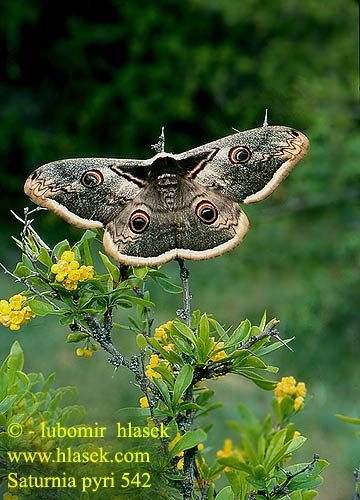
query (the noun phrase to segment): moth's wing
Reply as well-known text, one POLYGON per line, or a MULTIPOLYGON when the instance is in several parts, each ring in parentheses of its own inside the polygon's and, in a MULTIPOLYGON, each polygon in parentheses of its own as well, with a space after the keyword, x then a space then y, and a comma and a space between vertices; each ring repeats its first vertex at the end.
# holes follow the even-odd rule
POLYGON ((154 184, 149 185, 106 226, 104 237, 104 248, 114 259, 126 264, 135 266, 154 265, 162 264, 175 258, 184 258, 196 260, 208 259, 226 252, 240 243, 248 230, 248 221, 238 204, 211 190, 206 189, 195 181, 179 178, 173 204, 169 205, 154 184), (134 222, 139 222, 138 227, 134 227, 134 222))
POLYGON ((69 222, 80 227, 93 228, 105 226, 118 210, 128 202, 138 195, 146 184, 147 161, 92 158, 62 160, 46 164, 35 170, 28 178, 24 187, 25 192, 35 204, 45 207, 55 212, 69 222))
POLYGON ((268 197, 294 167, 305 155, 309 146, 309 141, 302 133, 289 127, 277 126, 266 126, 234 134, 176 156, 177 161, 187 169, 187 177, 195 180, 204 186, 219 192, 237 202, 248 203, 260 201, 268 197))

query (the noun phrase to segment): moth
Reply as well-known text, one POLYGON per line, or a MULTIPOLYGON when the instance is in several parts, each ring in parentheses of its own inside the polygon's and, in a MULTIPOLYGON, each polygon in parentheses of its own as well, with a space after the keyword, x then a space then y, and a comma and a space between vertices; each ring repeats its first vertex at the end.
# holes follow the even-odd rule
POLYGON ((249 228, 249 222, 238 203, 247 204, 261 201, 271 194, 280 183, 305 155, 309 146, 309 140, 300 131, 284 126, 270 126, 266 123, 261 127, 236 133, 179 154, 166 153, 161 147, 152 158, 144 160, 100 158, 88 158, 66 159, 48 163, 36 169, 28 178, 24 187, 25 192, 34 203, 51 210, 72 224, 85 228, 104 228, 103 244, 106 252, 120 263, 136 266, 149 266, 162 264, 176 258, 199 260, 212 258, 229 251, 241 243, 249 228))

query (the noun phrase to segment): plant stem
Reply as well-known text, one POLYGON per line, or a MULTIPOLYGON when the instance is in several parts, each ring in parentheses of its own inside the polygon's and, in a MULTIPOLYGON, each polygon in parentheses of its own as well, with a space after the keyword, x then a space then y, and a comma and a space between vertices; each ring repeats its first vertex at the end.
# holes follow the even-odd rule
MULTIPOLYGON (((195 458, 197 447, 184 450, 184 463, 183 472, 185 477, 181 489, 183 496, 183 500, 191 500, 195 498, 194 493, 195 458)), ((180 271, 180 276, 183 292, 183 309, 177 312, 178 316, 185 321, 186 325, 190 328, 192 327, 191 316, 191 298, 189 282, 189 273, 184 259, 176 259, 179 265, 180 271)), ((187 410, 185 418, 182 427, 181 432, 185 432, 189 430, 193 430, 194 414, 193 410, 187 410)), ((193 386, 190 384, 184 395, 185 402, 193 402, 193 386)), ((190 361, 187 356, 183 355, 184 362, 186 363, 190 361)))
POLYGON ((61 309, 44 294, 40 292, 24 277, 18 277, 7 269, 2 263, 0 263, 0 267, 3 269, 4 273, 9 275, 17 282, 23 283, 25 286, 35 294, 51 305, 55 310, 61 309))
POLYGON ((358 469, 354 471, 355 479, 355 489, 354 500, 360 500, 359 488, 360 476, 360 469, 358 469))
POLYGON ((179 314, 185 322, 188 327, 191 328, 191 308, 190 304, 191 298, 189 283, 189 272, 186 266, 184 259, 176 259, 179 265, 180 269, 180 277, 182 285, 183 293, 183 309, 179 314))

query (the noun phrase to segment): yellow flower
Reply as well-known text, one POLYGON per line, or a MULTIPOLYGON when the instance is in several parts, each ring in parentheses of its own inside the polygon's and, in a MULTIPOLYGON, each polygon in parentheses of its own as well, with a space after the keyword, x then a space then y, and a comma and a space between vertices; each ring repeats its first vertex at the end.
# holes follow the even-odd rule
POLYGON ((23 295, 17 294, 9 298, 9 304, 12 310, 20 310, 24 301, 26 300, 26 297, 23 295))
POLYGON ((291 397, 294 401, 294 408, 296 412, 304 407, 304 398, 306 395, 306 385, 302 382, 296 383, 296 379, 292 376, 287 377, 282 377, 281 381, 277 385, 274 391, 275 396, 276 396, 279 404, 285 396, 291 397))
POLYGON ((282 377, 281 382, 278 383, 274 391, 275 394, 280 402, 286 395, 291 395, 295 393, 296 389, 296 382, 295 377, 292 376, 288 377, 282 377))
POLYGON ((304 383, 303 382, 299 382, 296 387, 296 395, 298 396, 305 397, 306 395, 306 388, 304 383))
POLYGON ((71 279, 67 279, 63 281, 63 284, 64 288, 70 291, 77 289, 77 282, 75 281, 69 280, 71 279))
POLYGON ((9 330, 15 331, 20 330, 20 324, 14 323, 10 323, 9 328, 11 329, 9 330))
POLYGON ((85 281, 85 280, 93 278, 94 272, 93 266, 81 266, 79 270, 79 281, 85 281))
POLYGON ((304 398, 301 396, 299 396, 295 398, 294 403, 294 407, 295 411, 299 411, 298 410, 303 408, 304 406, 304 398))
POLYGON ((80 279, 80 271, 75 269, 73 270, 71 270, 68 274, 68 279, 74 281, 79 281, 80 279))
MULTIPOLYGON (((181 458, 179 460, 177 463, 177 468, 181 470, 183 469, 184 463, 183 452, 181 452, 176 455, 176 456, 181 458)), ((169 450, 172 450, 177 442, 178 442, 181 436, 179 431, 173 440, 169 442, 169 450)))
POLYGON ((14 310, 9 313, 9 319, 11 323, 18 325, 22 324, 24 319, 24 314, 23 310, 14 310))
MULTIPOLYGON (((232 444, 232 440, 228 439, 227 438, 224 442, 224 449, 222 450, 218 450, 217 453, 217 457, 220 458, 226 458, 232 455, 233 453, 232 444)), ((228 472, 232 470, 232 468, 228 466, 226 466, 224 470, 226 472, 228 472)))
MULTIPOLYGON (((218 361, 227 357, 227 355, 225 351, 223 350, 217 352, 209 358, 209 361, 213 362, 218 361)), ((224 342, 219 342, 215 343, 215 341, 212 350, 212 351, 216 351, 222 347, 224 346, 224 342)))
POLYGON ((3 300, 0 301, 0 322, 3 326, 8 327, 13 331, 16 331, 20 329, 20 325, 25 324, 32 318, 36 316, 32 311, 29 306, 25 306, 23 305, 26 300, 26 296, 19 294, 13 295, 15 296, 10 297, 9 301, 3 300))
POLYGON ((84 265, 80 267, 80 263, 74 259, 75 255, 76 254, 72 251, 69 250, 62 253, 59 261, 51 266, 51 272, 55 274, 55 281, 63 284, 64 288, 70 291, 77 289, 77 285, 79 281, 81 282, 92 278, 94 274, 93 266, 84 266, 84 265))
POLYGON ((140 407, 143 408, 149 408, 149 405, 148 400, 146 396, 139 398, 140 407))
POLYGON ((230 439, 226 439, 224 442, 224 449, 222 450, 218 450, 217 453, 217 457, 221 458, 228 457, 232 454, 233 451, 232 446, 232 440, 230 439))
MULTIPOLYGON (((237 448, 233 448, 233 444, 231 439, 225 439, 224 443, 224 447, 223 450, 218 450, 217 453, 217 457, 220 458, 226 458, 231 456, 235 456, 236 457, 243 462, 244 462, 245 452, 240 450, 237 448)), ((227 472, 233 470, 230 466, 226 466, 224 470, 227 472)))
POLYGON ((55 280, 59 282, 63 282, 66 276, 66 272, 65 274, 61 273, 58 273, 57 275, 56 273, 55 280))
POLYGON ((148 378, 152 380, 153 377, 157 378, 161 378, 160 374, 154 370, 154 368, 160 365, 160 360, 158 356, 159 355, 154 354, 150 356, 150 361, 149 365, 147 365, 146 370, 145 372, 148 378))
POLYGON ((36 316, 34 312, 33 312, 29 306, 25 306, 22 310, 24 313, 24 318, 23 322, 28 322, 30 319, 35 317, 36 316))
POLYGON ((172 321, 168 321, 168 322, 155 329, 154 338, 160 342, 161 343, 163 343, 168 344, 168 343, 170 339, 168 334, 173 322, 172 321))
POLYGON ((66 275, 68 273, 70 266, 68 262, 64 260, 59 260, 57 263, 52 265, 51 270, 54 274, 62 274, 66 275))
POLYGON ((3 494, 3 500, 17 500, 20 498, 16 495, 12 495, 11 493, 7 492, 3 494))
POLYGON ((5 316, 1 315, 0 316, 0 321, 3 326, 8 327, 10 326, 10 320, 8 315, 5 316))
POLYGON ((73 251, 64 251, 60 257, 60 259, 70 263, 70 262, 74 260, 75 254, 73 251))
POLYGON ((11 308, 9 302, 6 300, 0 300, 0 315, 4 315, 5 316, 9 314, 11 310, 11 308))

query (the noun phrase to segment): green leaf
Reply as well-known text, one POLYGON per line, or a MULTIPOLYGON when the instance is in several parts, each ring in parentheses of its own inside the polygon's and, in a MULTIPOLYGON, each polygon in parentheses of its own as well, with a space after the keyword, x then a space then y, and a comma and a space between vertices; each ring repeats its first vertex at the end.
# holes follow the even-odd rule
POLYGON ((265 328, 266 324, 266 318, 267 314, 266 313, 266 309, 263 314, 262 318, 259 325, 259 328, 262 332, 265 328))
POLYGON ((69 243, 68 240, 62 240, 54 246, 52 253, 59 259, 64 251, 69 250, 71 248, 69 243))
POLYGON ((164 402, 169 409, 172 409, 172 403, 170 394, 168 389, 164 381, 161 379, 157 377, 153 377, 153 382, 160 392, 162 396, 162 398, 164 402))
POLYGON ((38 258, 39 262, 40 262, 49 268, 53 265, 53 262, 51 258, 49 253, 46 248, 42 247, 41 246, 40 251, 38 258))
POLYGON ((335 417, 345 422, 357 425, 360 425, 360 420, 359 418, 344 416, 346 415, 336 414, 335 417))
POLYGON ((158 351, 163 357, 165 359, 169 361, 173 364, 177 364, 182 365, 183 361, 180 355, 174 351, 170 350, 168 351, 164 349, 156 339, 147 337, 146 339, 148 343, 158 351))
POLYGON ((243 342, 248 339, 250 332, 251 328, 251 324, 249 320, 245 319, 247 320, 242 321, 234 331, 231 335, 227 342, 226 341, 225 347, 230 346, 240 346, 242 342, 243 342))
POLYGON ((173 375, 165 365, 161 363, 161 364, 153 368, 154 371, 160 374, 163 381, 168 383, 167 384, 171 389, 172 390, 174 386, 175 380, 173 375))
POLYGON ((173 329, 174 329, 193 344, 197 343, 196 342, 196 338, 193 332, 188 326, 181 322, 177 320, 174 320, 172 326, 171 337, 173 333, 173 329))
POLYGON ((80 294, 78 302, 78 310, 82 310, 86 306, 94 299, 94 294, 92 291, 85 289, 84 289, 80 291, 80 294))
POLYGON ((109 257, 105 254, 100 251, 99 250, 99 254, 104 265, 107 270, 111 276, 114 282, 118 282, 120 278, 120 269, 110 261, 109 257))
POLYGON ((267 366, 260 358, 256 356, 251 355, 247 357, 242 364, 242 366, 245 366, 250 368, 263 369, 263 370, 267 368, 267 366))
POLYGON ((216 500, 234 500, 234 494, 231 488, 231 486, 226 486, 220 490, 216 496, 216 500))
POLYGON ((277 383, 273 381, 265 379, 264 377, 249 370, 238 369, 236 368, 235 370, 231 369, 231 372, 240 374, 241 375, 251 380, 259 387, 265 390, 272 390, 276 387, 277 383))
POLYGON ((169 293, 176 294, 182 293, 182 287, 179 286, 174 284, 167 279, 160 277, 156 277, 158 278, 153 278, 161 287, 163 290, 169 293))
POLYGON ((311 500, 316 496, 318 495, 318 492, 314 490, 307 490, 302 492, 302 500, 311 500))
POLYGON ((148 273, 148 267, 133 267, 133 273, 136 278, 140 280, 144 280, 146 277, 148 273))
POLYGON ((281 341, 273 342, 273 343, 262 346, 261 347, 257 352, 257 355, 262 356, 269 353, 286 346, 284 345, 289 343, 295 339, 295 337, 290 337, 292 338, 284 339, 280 342, 281 341))
POLYGON ((69 310, 63 308, 61 309, 54 309, 56 308, 49 303, 34 299, 29 302, 29 306, 34 313, 38 316, 45 316, 49 314, 63 314, 69 310))
POLYGON ((132 296, 126 296, 126 297, 129 301, 142 306, 143 307, 155 307, 155 305, 152 301, 146 300, 140 297, 132 296))
POLYGON ((295 438, 292 438, 287 448, 286 453, 288 454, 293 452, 300 448, 307 440, 307 438, 303 436, 299 436, 295 438))
POLYGON ((75 314, 67 314, 59 318, 59 323, 63 326, 67 326, 74 322, 75 314))
POLYGON ((34 271, 33 263, 32 262, 27 255, 23 254, 22 257, 22 262, 24 266, 28 268, 33 270, 34 271))
POLYGON ((80 253, 84 254, 86 263, 86 265, 93 265, 93 262, 90 250, 90 246, 97 237, 97 233, 91 230, 87 229, 84 233, 79 241, 74 247, 74 251, 79 250, 80 253))
POLYGON ((218 463, 224 466, 230 467, 236 470, 245 472, 250 473, 252 469, 251 468, 251 467, 239 458, 235 456, 231 456, 227 457, 222 457, 217 459, 218 463))
POLYGON ((204 342, 208 341, 209 337, 209 331, 210 333, 209 325, 209 321, 206 314, 203 314, 201 317, 199 327, 199 335, 204 341, 204 342))
POLYGON ((176 335, 171 335, 170 333, 170 336, 173 342, 178 349, 180 351, 193 359, 194 358, 194 354, 192 348, 191 348, 186 340, 176 335))
POLYGON ((147 341, 145 336, 142 334, 138 334, 136 337, 136 342, 139 348, 142 349, 146 349, 147 345, 147 341))
POLYGON ((190 385, 193 379, 193 368, 189 365, 184 365, 181 369, 175 381, 173 396, 172 401, 173 401, 173 405, 177 405, 181 397, 190 385))
POLYGON ((14 275, 20 278, 23 277, 29 276, 29 275, 33 274, 34 270, 35 269, 31 269, 23 264, 24 263, 18 263, 16 266, 15 270, 13 272, 14 275))
POLYGON ((12 395, 8 395, 1 401, 0 402, 0 414, 4 414, 5 413, 9 410, 16 400, 17 400, 18 396, 19 395, 16 394, 12 395))
POLYGON ((9 370, 17 371, 21 371, 23 369, 24 363, 24 354, 20 344, 17 340, 12 344, 11 348, 10 353, 8 357, 7 366, 9 370))
MULTIPOLYGON (((319 474, 324 469, 329 465, 327 461, 323 460, 319 460, 314 463, 311 470, 307 470, 299 474, 292 478, 288 484, 289 492, 294 491, 300 489, 309 488, 313 488, 318 486, 322 483, 322 479, 319 474)), ((287 471, 293 474, 304 468, 308 464, 297 464, 288 468, 287 467, 287 471)))
POLYGON ((87 333, 82 333, 78 332, 80 333, 72 333, 68 334, 66 341, 68 343, 80 342, 81 341, 85 339, 89 338, 89 335, 85 334, 87 333))
POLYGON ((202 429, 198 429, 194 431, 188 431, 182 436, 180 438, 169 453, 169 459, 174 458, 178 454, 185 450, 193 448, 206 439, 207 435, 202 429))

